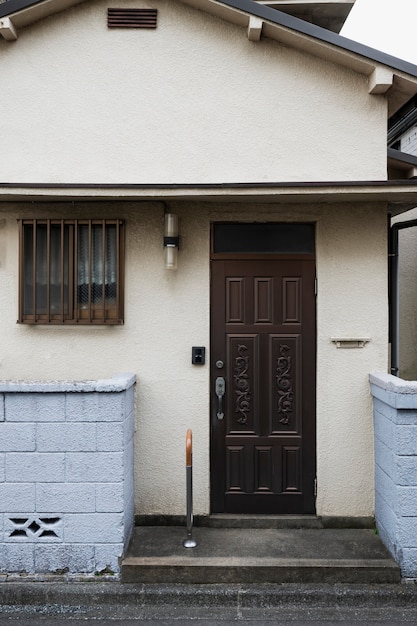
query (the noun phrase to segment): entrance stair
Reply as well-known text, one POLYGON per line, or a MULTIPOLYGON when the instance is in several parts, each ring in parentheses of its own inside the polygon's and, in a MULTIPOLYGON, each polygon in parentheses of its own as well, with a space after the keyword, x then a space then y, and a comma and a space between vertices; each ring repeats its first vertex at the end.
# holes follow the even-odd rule
POLYGON ((250 516, 214 515, 197 521, 192 534, 198 545, 193 548, 182 547, 187 534, 185 526, 170 525, 169 521, 163 525, 151 525, 145 520, 141 520, 142 525, 135 526, 130 545, 122 563, 122 583, 194 583, 198 584, 225 583, 395 583, 401 580, 400 570, 372 528, 324 528, 320 518, 313 516, 250 516))

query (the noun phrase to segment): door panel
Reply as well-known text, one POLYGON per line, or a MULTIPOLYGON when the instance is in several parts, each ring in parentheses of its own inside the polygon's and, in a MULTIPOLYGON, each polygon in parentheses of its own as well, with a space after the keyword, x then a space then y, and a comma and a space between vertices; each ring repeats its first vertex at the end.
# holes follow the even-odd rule
POLYGON ((212 512, 251 513, 314 513, 315 443, 315 300, 314 289, 315 267, 312 258, 291 260, 258 258, 239 260, 212 260, 212 285, 211 358, 212 366, 211 471, 212 512), (218 400, 215 393, 215 380, 219 375, 226 379, 225 395, 222 401, 224 417, 218 420, 218 400))

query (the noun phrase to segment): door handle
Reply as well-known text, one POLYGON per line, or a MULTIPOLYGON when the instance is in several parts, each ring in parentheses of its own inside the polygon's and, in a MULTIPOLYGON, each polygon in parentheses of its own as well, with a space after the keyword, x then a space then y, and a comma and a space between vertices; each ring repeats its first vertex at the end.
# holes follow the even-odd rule
POLYGON ((217 377, 215 383, 215 390, 218 401, 218 405, 217 416, 218 420, 223 420, 224 416, 223 409, 223 397, 225 393, 225 389, 226 383, 224 377, 217 377))

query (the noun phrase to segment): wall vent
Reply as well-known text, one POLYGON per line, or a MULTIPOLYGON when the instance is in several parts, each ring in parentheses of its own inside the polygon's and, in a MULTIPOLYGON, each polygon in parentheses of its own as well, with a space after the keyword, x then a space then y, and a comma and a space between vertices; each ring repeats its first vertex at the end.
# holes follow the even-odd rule
POLYGON ((117 8, 108 8, 108 27, 119 28, 156 28, 157 24, 157 9, 139 9, 117 8))
POLYGON ((38 539, 47 538, 62 539, 62 519, 59 517, 39 517, 35 514, 27 517, 9 517, 6 521, 6 536, 13 541, 16 538, 24 540, 35 541, 38 539))

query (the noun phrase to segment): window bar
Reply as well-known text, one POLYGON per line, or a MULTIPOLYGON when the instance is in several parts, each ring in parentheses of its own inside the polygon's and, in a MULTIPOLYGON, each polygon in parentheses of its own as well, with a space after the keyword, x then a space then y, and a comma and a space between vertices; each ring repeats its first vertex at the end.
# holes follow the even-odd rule
POLYGON ((48 323, 51 321, 50 300, 50 277, 51 269, 50 267, 51 263, 50 254, 51 234, 50 225, 50 221, 48 218, 47 222, 46 245, 46 305, 46 311, 48 323))
POLYGON ((119 286, 120 271, 120 220, 117 220, 116 223, 116 313, 118 321, 120 320, 120 284, 119 286))
POLYGON ((106 268, 105 264, 106 260, 106 223, 104 219, 102 221, 102 291, 103 313, 103 322, 107 321, 106 320, 106 295, 105 291, 106 285, 106 274, 105 272, 106 268))
POLYGON ((116 251, 117 251, 116 258, 116 264, 117 278, 116 283, 117 287, 117 310, 118 320, 120 324, 124 314, 123 304, 124 300, 124 225, 123 221, 117 220, 117 230, 116 251))
POLYGON ((79 320, 79 316, 78 293, 78 233, 78 220, 76 219, 74 223, 74 284, 73 282, 74 287, 73 291, 74 295, 74 299, 73 316, 76 322, 80 321, 79 320))
POLYGON ((60 263, 60 295, 61 317, 61 322, 64 323, 64 288, 65 278, 64 253, 65 239, 64 235, 65 235, 64 221, 65 220, 61 219, 61 233, 60 231, 61 236, 60 263))
POLYGON ((66 258, 72 262, 68 262, 68 281, 67 290, 68 304, 67 319, 76 320, 74 301, 76 298, 75 292, 77 288, 77 282, 74 276, 76 257, 74 250, 76 249, 74 240, 76 239, 74 228, 74 223, 64 222, 64 226, 67 225, 68 239, 68 249, 66 258))
POLYGON ((33 322, 36 323, 37 319, 36 311, 37 307, 36 298, 36 271, 37 245, 36 247, 37 241, 37 221, 35 218, 33 221, 33 296, 32 300, 33 304, 33 322))
POLYGON ((19 300, 20 304, 19 309, 19 316, 18 321, 23 323, 24 311, 24 252, 23 221, 18 219, 19 227, 19 249, 20 253, 19 270, 19 300))
POLYGON ((92 301, 91 303, 92 287, 91 283, 92 281, 92 270, 91 266, 92 256, 92 222, 90 219, 88 222, 88 307, 89 321, 91 324, 92 318, 92 301))

